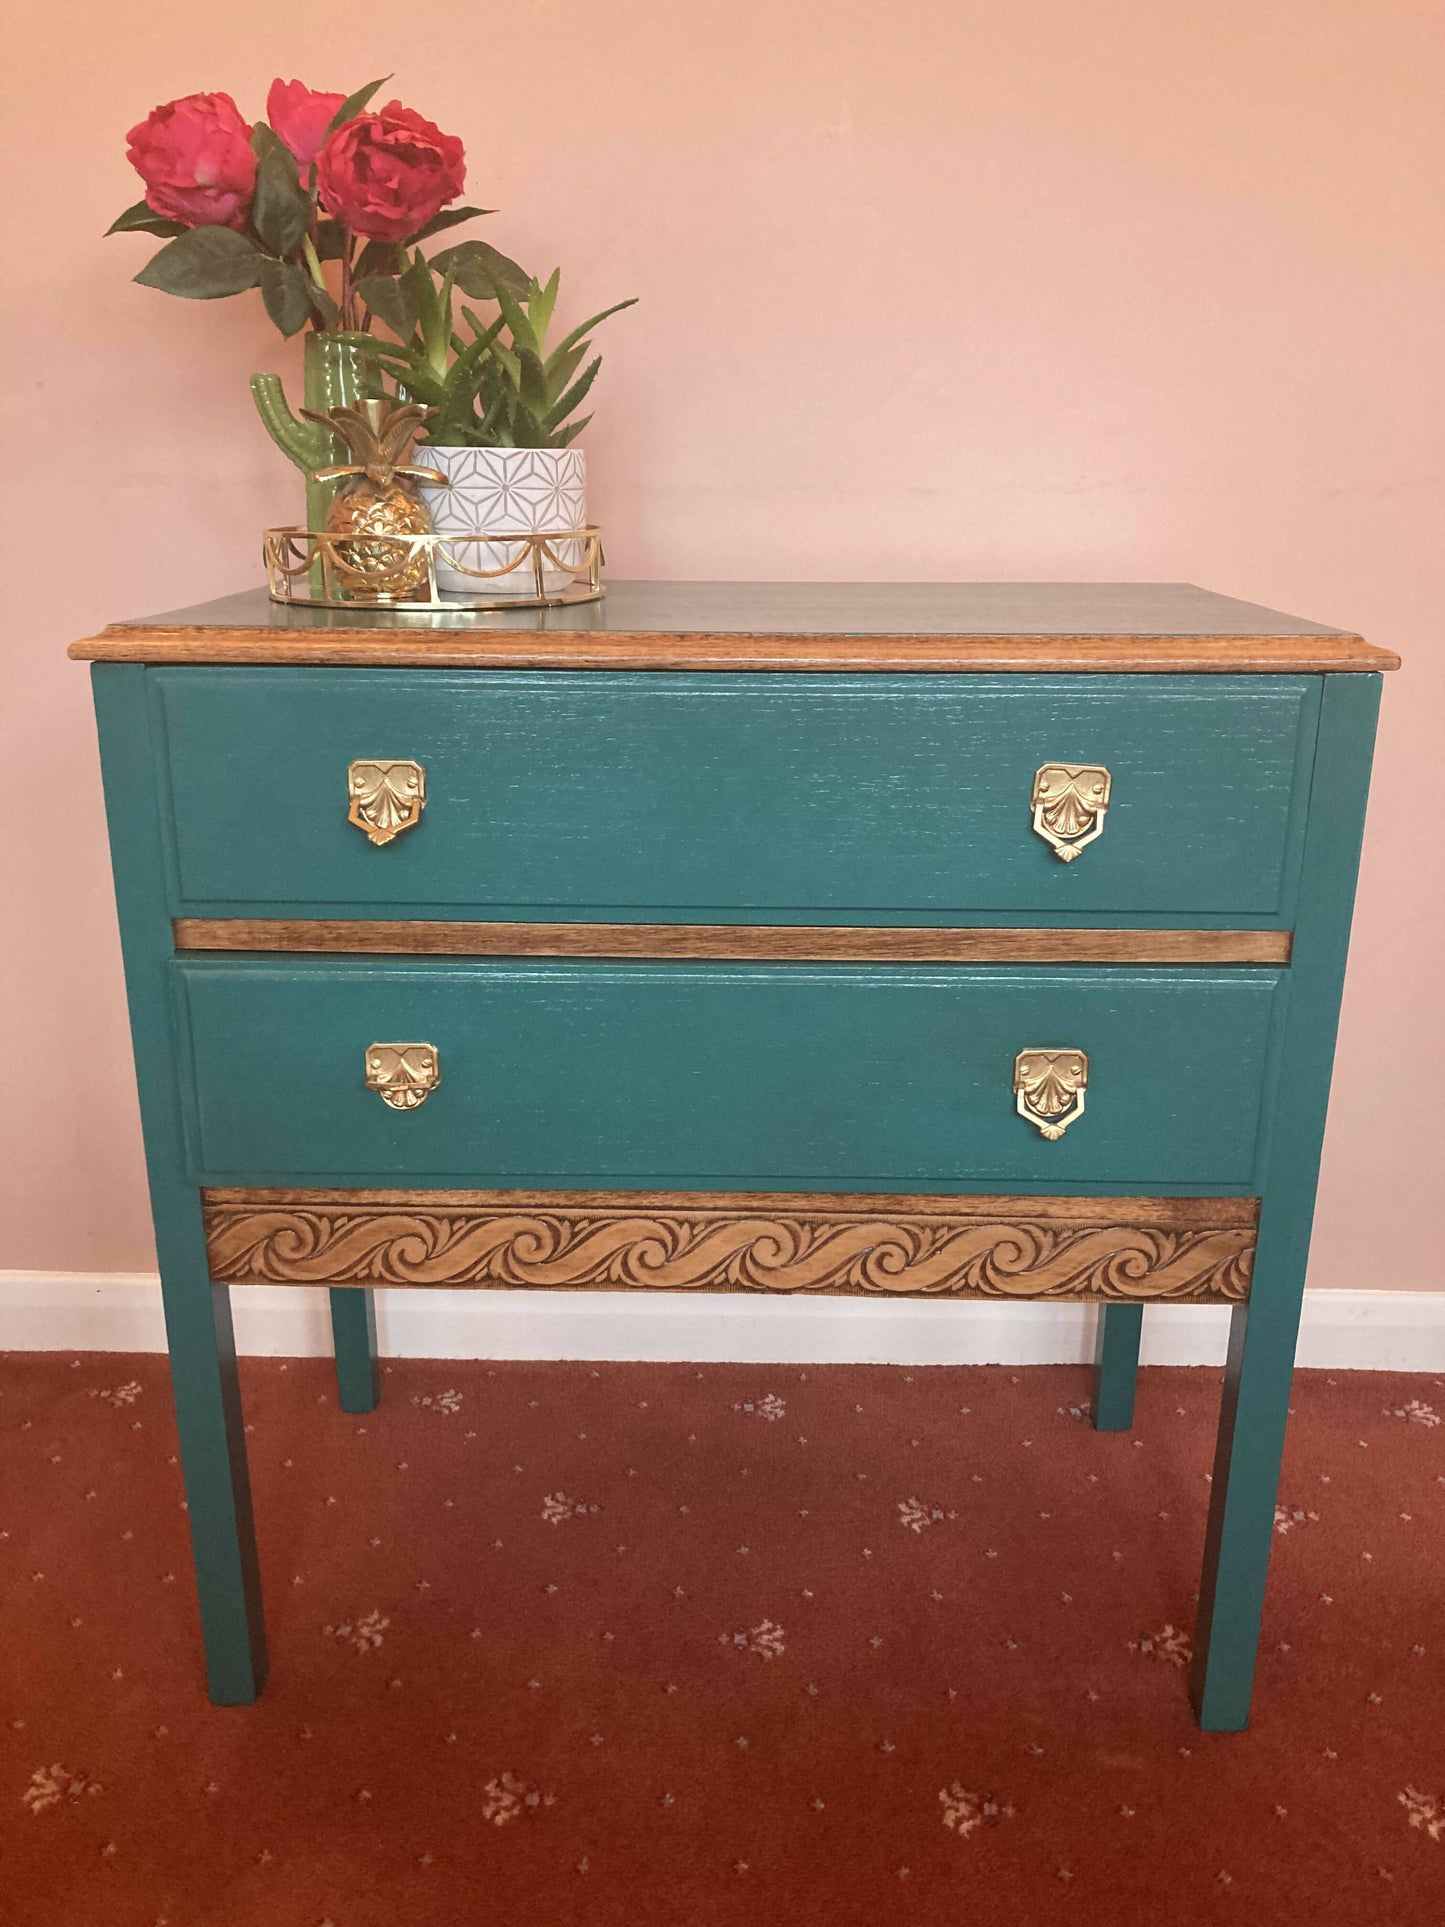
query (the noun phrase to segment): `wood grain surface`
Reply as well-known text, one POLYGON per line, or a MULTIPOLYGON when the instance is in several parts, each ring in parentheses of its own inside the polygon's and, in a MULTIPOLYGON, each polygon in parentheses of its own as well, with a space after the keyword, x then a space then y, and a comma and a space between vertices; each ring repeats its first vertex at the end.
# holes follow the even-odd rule
POLYGON ((963 1194, 857 1192, 558 1189, 370 1187, 355 1189, 273 1186, 208 1186, 201 1191, 205 1207, 253 1204, 398 1208, 430 1206, 446 1209, 513 1210, 533 1207, 582 1210, 614 1208, 643 1213, 653 1209, 738 1210, 760 1213, 779 1208, 861 1215, 901 1211, 912 1217, 990 1218, 1022 1207, 1039 1220, 1095 1226, 1122 1221, 1164 1230, 1255 1227, 1259 1219, 1260 1199, 1241 1196, 1151 1196, 963 1194))
POLYGON ((389 1192, 214 1189, 203 1193, 210 1275, 226 1283, 585 1290, 645 1289, 1148 1302, 1242 1301, 1249 1293, 1258 1204, 1252 1199, 1107 1199, 714 1193, 480 1192, 389 1192))
POLYGON ((905 928, 799 926, 270 919, 175 919, 172 928, 177 950, 250 952, 523 957, 589 957, 887 962, 1236 963, 1287 964, 1292 939, 1288 931, 1078 929, 905 928))
POLYGON ((330 611, 275 604, 257 589, 195 607, 114 625, 70 648, 76 659, 152 662, 364 664, 375 666, 637 668, 713 670, 840 670, 1155 673, 1378 671, 1398 667, 1398 657, 1347 633, 1183 584, 996 584, 622 583, 597 604, 495 615, 330 611))

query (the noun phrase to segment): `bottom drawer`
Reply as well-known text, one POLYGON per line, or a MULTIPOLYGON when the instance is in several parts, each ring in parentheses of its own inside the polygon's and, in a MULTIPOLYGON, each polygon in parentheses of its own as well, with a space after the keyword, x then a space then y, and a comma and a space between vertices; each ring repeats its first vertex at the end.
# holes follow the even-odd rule
MULTIPOLYGON (((377 962, 333 959, 176 962, 193 1177, 204 1183, 389 1182, 753 1188, 995 1186, 1253 1189, 1272 1026, 1284 995, 1284 972, 1268 969, 988 968, 533 962, 377 962), (1045 1048, 1088 1059, 1084 1109, 1053 1139, 1019 1111, 1014 1079, 1018 1053, 1045 1048), (366 1084, 369 1045, 426 1044, 436 1053, 440 1083, 413 1108, 394 1108, 366 1084)), ((1047 1090, 1035 1102, 1049 1122, 1047 1090)))

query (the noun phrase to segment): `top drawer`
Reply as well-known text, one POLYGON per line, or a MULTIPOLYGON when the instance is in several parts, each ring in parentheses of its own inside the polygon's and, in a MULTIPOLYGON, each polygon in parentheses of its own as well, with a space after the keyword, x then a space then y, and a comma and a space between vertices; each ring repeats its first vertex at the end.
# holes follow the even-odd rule
POLYGON ((1269 676, 938 676, 168 668, 149 672, 170 785, 175 913, 654 921, 918 923, 1161 919, 1277 926, 1289 924, 1318 707, 1318 678, 1269 676), (1034 773, 1048 763, 1102 766, 1112 781, 1103 832, 1065 862, 1033 828, 1034 773), (423 766, 427 804, 418 824, 379 846, 348 820, 348 767, 354 760, 405 760, 423 766))

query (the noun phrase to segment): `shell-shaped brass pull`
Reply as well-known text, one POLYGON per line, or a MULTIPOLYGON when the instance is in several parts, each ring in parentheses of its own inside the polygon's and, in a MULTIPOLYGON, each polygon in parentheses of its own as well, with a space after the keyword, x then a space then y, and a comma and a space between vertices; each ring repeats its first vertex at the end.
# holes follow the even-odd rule
POLYGON ((384 845, 419 822, 426 801, 424 768, 414 760, 361 760, 351 761, 348 770, 349 821, 365 833, 373 845, 384 845))
POLYGON ((1084 1052, 1073 1048, 1043 1049, 1035 1047, 1020 1051, 1015 1062, 1013 1083, 1018 1114, 1034 1124, 1046 1139, 1057 1140, 1084 1112, 1089 1060, 1084 1052))
POLYGON ((1086 845, 1101 835, 1110 798, 1111 774, 1104 766, 1053 764, 1043 765, 1035 774, 1031 798, 1034 831, 1047 841, 1061 860, 1071 863, 1086 845))
POLYGON ((428 1043, 377 1043, 368 1045, 365 1055, 365 1088, 377 1092, 388 1106, 400 1110, 412 1110, 421 1105, 440 1082, 439 1055, 435 1047, 428 1043))

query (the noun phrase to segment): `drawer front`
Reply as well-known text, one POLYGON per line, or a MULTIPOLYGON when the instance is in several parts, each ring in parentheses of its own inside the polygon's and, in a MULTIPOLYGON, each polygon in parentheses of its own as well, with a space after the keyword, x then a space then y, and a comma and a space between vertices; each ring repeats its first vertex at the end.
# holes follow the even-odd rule
POLYGON ((760 1189, 1086 1187, 1207 1191, 1253 1188, 1271 1035, 1285 980, 1278 970, 1031 969, 563 963, 475 964, 198 960, 175 963, 194 1178, 213 1184, 344 1182, 760 1189), (1019 1052, 1059 1048, 1088 1055, 1085 1110, 1053 1141, 1017 1111, 1013 1077, 1019 1052), (439 1060, 440 1082, 414 1109, 397 1109, 365 1084, 369 1045, 429 1045, 439 1060))
POLYGON ((1154 917, 1279 926, 1289 923, 1318 702, 1318 679, 1271 677, 1032 677, 343 671, 168 668, 150 673, 170 786, 175 913, 774 922, 1121 921, 1154 917), (1033 778, 1049 763, 1104 767, 1112 783, 1103 832, 1065 861, 1033 826, 1033 778), (425 809, 383 845, 348 819, 348 766, 366 759, 415 761, 425 772, 425 809))

